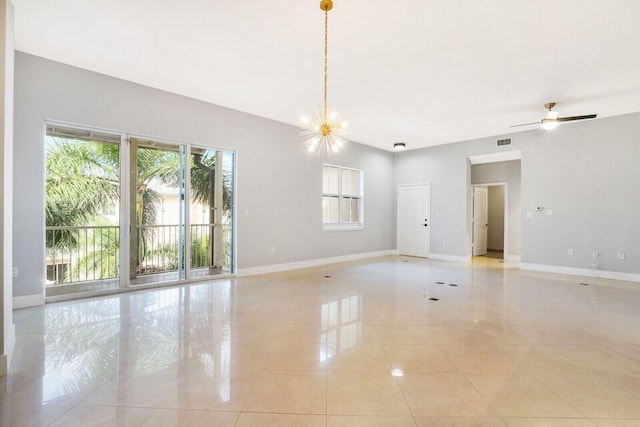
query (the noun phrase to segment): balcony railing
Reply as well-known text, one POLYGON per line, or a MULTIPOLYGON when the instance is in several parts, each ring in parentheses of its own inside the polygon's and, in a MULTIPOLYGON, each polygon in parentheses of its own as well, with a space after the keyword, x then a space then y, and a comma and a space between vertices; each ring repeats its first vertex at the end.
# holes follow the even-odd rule
MULTIPOLYGON (((46 256, 47 286, 113 279, 119 277, 119 226, 99 226, 61 227, 46 227, 46 256)), ((135 275, 139 276, 177 271, 179 260, 180 225, 144 225, 137 227, 137 253, 135 257, 135 275)), ((210 241, 213 237, 216 224, 192 224, 190 228, 191 246, 191 270, 211 267, 212 252, 210 241)), ((223 223, 222 232, 223 268, 229 269, 231 262, 231 226, 223 223)))

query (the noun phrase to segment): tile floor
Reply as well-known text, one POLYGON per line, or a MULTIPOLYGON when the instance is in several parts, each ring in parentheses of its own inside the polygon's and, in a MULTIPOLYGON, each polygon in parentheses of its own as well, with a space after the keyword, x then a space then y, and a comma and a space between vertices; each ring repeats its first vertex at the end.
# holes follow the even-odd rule
POLYGON ((14 311, 17 339, 11 375, 0 379, 0 425, 6 426, 410 426, 621 427, 640 426, 640 284, 526 272, 487 258, 468 264, 399 257, 386 258, 278 274, 225 280, 60 303, 14 311))

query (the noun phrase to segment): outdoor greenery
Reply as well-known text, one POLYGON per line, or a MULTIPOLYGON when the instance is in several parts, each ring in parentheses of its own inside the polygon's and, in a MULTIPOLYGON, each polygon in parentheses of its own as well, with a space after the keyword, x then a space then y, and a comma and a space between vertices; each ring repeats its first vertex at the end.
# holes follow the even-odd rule
MULTIPOLYGON (((119 234, 112 228, 99 228, 90 233, 79 233, 74 227, 117 225, 117 207, 120 197, 120 145, 111 143, 54 136, 48 136, 46 148, 46 226, 57 228, 46 232, 47 253, 52 259, 54 253, 78 251, 83 253, 72 270, 65 272, 68 276, 77 280, 84 275, 96 279, 117 277, 118 270, 119 234), (107 259, 116 261, 103 262, 107 259)), ((139 147, 137 151, 136 218, 138 225, 151 226, 158 224, 158 218, 164 196, 158 192, 159 187, 180 189, 180 157, 177 151, 139 147)), ((178 265, 178 245, 159 242, 155 227, 140 227, 138 231, 137 271, 141 274, 145 273, 140 268, 147 257, 162 260, 161 265, 154 266, 153 270, 164 271, 176 270, 178 265)), ((191 156, 191 192, 193 201, 204 206, 211 206, 216 153, 208 150, 191 156)), ((207 266, 209 236, 192 236, 191 254, 196 262, 193 267, 207 266)), ((223 207, 229 217, 232 203, 230 175, 226 172, 223 176, 223 207)))
MULTIPOLYGON (((115 203, 119 196, 119 180, 118 176, 119 164, 118 146, 110 144, 81 142, 62 138, 52 138, 47 145, 46 168, 46 195, 45 222, 47 226, 78 226, 98 223, 98 215, 115 203)), ((47 234, 46 248, 57 247, 75 247, 78 243, 77 234, 69 231, 61 230, 47 234)))

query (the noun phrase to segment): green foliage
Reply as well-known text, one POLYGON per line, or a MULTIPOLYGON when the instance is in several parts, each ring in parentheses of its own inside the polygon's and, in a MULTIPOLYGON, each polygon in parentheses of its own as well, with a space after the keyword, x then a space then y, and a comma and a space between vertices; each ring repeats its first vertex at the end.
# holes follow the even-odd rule
MULTIPOLYGON (((107 211, 118 204, 120 197, 120 146, 116 144, 61 137, 47 136, 46 153, 46 227, 63 228, 46 231, 46 246, 50 259, 62 259, 64 254, 70 258, 72 251, 83 255, 67 274, 67 280, 94 280, 118 277, 119 234, 111 229, 98 229, 91 233, 81 233, 76 227, 94 226, 99 224, 110 225, 106 215, 107 211)), ((178 249, 176 244, 152 244, 159 211, 163 198, 156 188, 163 186, 177 188, 183 194, 179 152, 140 146, 137 150, 136 209, 137 232, 138 250, 136 255, 139 273, 177 270, 178 263, 178 249), (156 266, 146 260, 156 260, 156 266)), ((191 156, 191 194, 194 202, 207 206, 212 206, 216 163, 215 151, 207 150, 191 156)), ((191 255, 193 267, 205 267, 210 263, 209 240, 212 236, 197 236, 192 233, 191 255)), ((223 208, 229 216, 232 205, 232 175, 227 171, 223 171, 223 208)), ((227 244, 224 249, 227 260, 231 246, 227 244)))
POLYGON ((154 273, 174 271, 178 270, 178 245, 175 243, 171 243, 152 247, 144 254, 145 262, 140 264, 138 268, 138 274, 150 274, 154 273))
POLYGON ((210 265, 209 246, 209 239, 208 235, 201 236, 192 229, 191 236, 191 267, 194 268, 207 267, 210 265))
POLYGON ((81 277, 85 280, 97 280, 114 278, 118 277, 119 271, 119 229, 112 227, 95 229, 80 238, 80 247, 91 248, 84 257, 81 258, 70 274, 69 281, 79 280, 81 277))
MULTIPOLYGON (((119 197, 119 160, 118 147, 111 144, 91 143, 63 138, 49 138, 47 145, 45 196, 46 200, 45 221, 47 226, 79 226, 89 224, 104 210, 116 202, 119 197)), ((47 234, 47 247, 75 247, 78 242, 74 232, 67 230, 57 230, 47 234)))
MULTIPOLYGON (((214 188, 214 179, 216 156, 214 151, 206 151, 202 154, 195 154, 192 156, 191 175, 191 186, 193 199, 200 204, 210 206, 213 202, 210 198, 211 194, 210 189, 214 188)), ((232 202, 232 189, 230 172, 223 169, 223 209, 228 212, 231 210, 232 202)))

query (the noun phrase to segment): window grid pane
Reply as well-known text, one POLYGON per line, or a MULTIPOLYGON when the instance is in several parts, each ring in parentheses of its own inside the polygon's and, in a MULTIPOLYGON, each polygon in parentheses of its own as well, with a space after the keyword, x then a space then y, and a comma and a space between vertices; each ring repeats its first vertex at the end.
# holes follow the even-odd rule
POLYGON ((360 218, 359 214, 360 210, 360 201, 359 199, 353 198, 351 201, 350 211, 351 213, 351 222, 359 222, 360 218))
POLYGON ((327 166, 323 166, 323 189, 323 193, 328 193, 329 191, 329 167, 327 166))
POLYGON ((351 170, 350 173, 350 195, 358 196, 360 195, 359 182, 359 171, 351 170))
POLYGON ((342 173, 341 192, 344 196, 349 194, 350 182, 350 177, 349 170, 343 168, 342 173))
POLYGON ((352 169, 328 165, 323 165, 323 179, 322 183, 323 189, 323 224, 341 224, 356 225, 361 223, 362 214, 361 201, 361 171, 352 169))
POLYGON ((351 214, 350 209, 351 205, 350 200, 350 198, 343 198, 342 201, 342 222, 345 223, 350 223, 351 214))
POLYGON ((328 194, 339 194, 339 168, 335 167, 328 166, 324 166, 323 176, 323 193, 328 194), (326 179, 326 188, 324 185, 325 177, 326 179))

